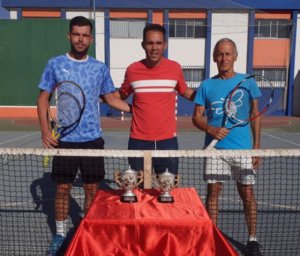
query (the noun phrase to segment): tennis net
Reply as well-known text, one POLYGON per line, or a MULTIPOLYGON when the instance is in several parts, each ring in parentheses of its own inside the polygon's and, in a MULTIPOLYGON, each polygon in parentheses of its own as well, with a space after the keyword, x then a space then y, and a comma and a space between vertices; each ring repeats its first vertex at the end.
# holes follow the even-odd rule
MULTIPOLYGON (((123 171, 128 168, 128 157, 140 157, 144 159, 144 188, 151 188, 153 183, 152 166, 152 158, 157 157, 169 157, 178 158, 179 162, 180 187, 194 187, 198 192, 203 202, 205 202, 206 190, 206 185, 202 178, 206 159, 248 159, 255 156, 259 156, 261 160, 260 166, 257 172, 257 181, 254 187, 257 203, 257 237, 262 248, 263 255, 299 255, 300 247, 300 149, 268 150, 206 150, 150 151, 108 150, 77 150, 49 149, 0 148, 0 255, 44 255, 47 250, 55 229, 54 218, 54 207, 55 185, 51 178, 51 163, 46 169, 43 165, 43 156, 98 157, 104 157, 106 174, 105 178, 100 184, 100 189, 118 189, 114 179, 114 172, 118 170, 123 171)), ((241 255, 245 252, 245 246, 248 236, 242 203, 236 189, 235 180, 231 179, 224 184, 224 189, 219 199, 219 212, 218 226, 226 237, 241 255)), ((84 195, 79 173, 74 182, 70 200, 69 229, 68 237, 71 238, 80 220, 82 214, 84 195)))

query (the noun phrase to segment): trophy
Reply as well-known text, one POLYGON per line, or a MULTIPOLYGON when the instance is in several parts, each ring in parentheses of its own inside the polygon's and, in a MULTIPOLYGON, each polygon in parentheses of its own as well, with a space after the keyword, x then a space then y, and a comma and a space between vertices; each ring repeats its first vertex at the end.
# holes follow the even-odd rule
POLYGON ((132 203, 137 202, 137 198, 133 191, 137 186, 143 182, 143 172, 141 171, 137 172, 134 170, 130 168, 130 165, 129 168, 125 171, 121 172, 117 170, 114 174, 114 179, 118 186, 125 190, 125 194, 124 192, 121 197, 121 202, 132 203))
POLYGON ((170 193, 170 191, 174 188, 178 186, 179 178, 179 176, 171 173, 170 173, 167 168, 166 171, 160 174, 156 175, 157 181, 156 179, 156 183, 161 194, 159 195, 158 200, 161 203, 172 203, 174 202, 174 198, 173 197, 170 193))

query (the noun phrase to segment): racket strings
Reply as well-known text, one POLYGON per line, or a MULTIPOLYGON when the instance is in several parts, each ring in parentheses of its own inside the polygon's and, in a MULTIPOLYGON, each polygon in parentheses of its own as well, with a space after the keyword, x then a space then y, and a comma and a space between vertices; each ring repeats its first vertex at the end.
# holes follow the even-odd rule
POLYGON ((231 93, 226 101, 225 106, 225 110, 226 114, 231 122, 234 123, 248 120, 251 110, 251 98, 250 96, 247 88, 239 87, 231 93))
POLYGON ((69 82, 63 82, 57 89, 57 97, 61 97, 63 95, 70 95, 74 97, 80 103, 80 107, 83 108, 85 103, 84 98, 84 96, 82 90, 77 86, 73 86, 75 85, 69 82))
POLYGON ((237 122, 238 123, 247 122, 256 118, 265 113, 269 108, 272 102, 274 95, 274 89, 272 84, 267 78, 260 76, 254 75, 256 76, 251 76, 246 78, 232 91, 228 97, 228 101, 225 106, 225 111, 229 118, 237 122), (252 107, 253 100, 250 91, 250 89, 255 83, 260 89, 262 93, 262 96, 258 98, 258 113, 252 115, 252 111, 253 105, 252 107))
POLYGON ((65 127, 69 126, 76 122, 80 117, 81 113, 81 105, 78 99, 76 98, 72 95, 68 93, 62 93, 58 98, 58 103, 57 122, 60 126, 65 127))
POLYGON ((52 93, 50 100, 50 120, 52 119, 55 124, 58 128, 63 128, 65 134, 68 129, 77 125, 80 119, 84 109, 85 105, 85 97, 83 92, 81 88, 77 85, 73 83, 68 81, 64 81, 58 85, 52 93))

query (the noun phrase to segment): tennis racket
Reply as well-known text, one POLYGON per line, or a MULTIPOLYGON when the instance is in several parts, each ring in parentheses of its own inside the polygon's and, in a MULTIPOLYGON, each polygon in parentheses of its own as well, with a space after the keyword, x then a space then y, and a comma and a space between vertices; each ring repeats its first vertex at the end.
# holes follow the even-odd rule
MULTIPOLYGON (((255 119, 260 116, 267 111, 271 104, 273 100, 274 94, 274 88, 272 83, 266 78, 262 76, 256 75, 252 75, 246 77, 235 86, 230 92, 227 96, 224 101, 223 108, 224 117, 222 127, 225 127, 230 130, 234 128, 234 127, 247 125, 251 121, 255 119), (253 116, 251 113, 253 100, 251 95, 250 90, 252 86, 258 86, 262 92, 263 91, 262 95, 259 99, 259 112, 253 116)), ((205 149, 212 149, 216 145, 219 140, 215 138, 205 149)))
MULTIPOLYGON (((86 101, 85 96, 83 91, 79 85, 71 81, 62 81, 55 86, 50 96, 49 100, 48 117, 50 124, 52 133, 52 137, 57 139, 61 139, 75 130, 79 123, 81 118, 84 111, 86 101)), ((44 167, 48 167, 50 158, 49 156, 44 156, 43 163, 44 167)))

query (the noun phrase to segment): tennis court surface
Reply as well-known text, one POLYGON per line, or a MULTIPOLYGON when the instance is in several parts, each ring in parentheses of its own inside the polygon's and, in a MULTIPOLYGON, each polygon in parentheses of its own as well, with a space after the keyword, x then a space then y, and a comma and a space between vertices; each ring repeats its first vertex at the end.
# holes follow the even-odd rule
MULTIPOLYGON (((257 174, 257 183, 254 187, 258 205, 257 236, 262 248, 263 255, 299 255, 300 248, 300 118, 288 118, 282 117, 264 118, 262 134, 262 151, 241 151, 209 152, 201 150, 203 142, 203 134, 194 128, 189 117, 185 118, 178 118, 180 151, 153 151, 145 155, 143 151, 126 151, 130 120, 121 121, 117 119, 103 119, 103 126, 107 150, 101 151, 77 150, 45 150, 41 148, 40 136, 37 120, 1 120, 0 143, 0 216, 1 220, 0 235, 0 255, 44 255, 51 240, 54 230, 54 203, 55 185, 50 178, 51 164, 45 169, 42 161, 44 155, 66 155, 77 156, 104 157, 106 168, 106 178, 100 185, 101 189, 116 189, 117 187, 113 179, 114 170, 125 170, 128 166, 128 157, 142 157, 147 161, 153 157, 178 157, 179 163, 180 187, 195 187, 203 201, 206 194, 206 186, 203 180, 203 172, 204 162, 207 157, 233 158, 238 159, 254 156, 261 156, 261 164, 257 174)), ((245 245, 248 237, 242 204, 237 193, 234 179, 226 182, 223 194, 220 198, 219 228, 241 256, 245 253, 245 245)), ((77 176, 72 192, 68 239, 71 239, 83 213, 82 209, 84 196, 80 176, 77 176)))

